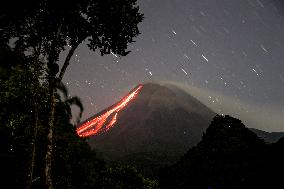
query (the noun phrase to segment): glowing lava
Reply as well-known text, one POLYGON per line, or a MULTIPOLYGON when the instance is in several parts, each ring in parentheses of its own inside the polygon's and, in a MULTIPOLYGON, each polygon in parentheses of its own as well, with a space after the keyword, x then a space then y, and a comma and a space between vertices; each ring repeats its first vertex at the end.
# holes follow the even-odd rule
POLYGON ((126 107, 128 103, 134 99, 138 94, 142 87, 142 85, 139 85, 136 89, 117 103, 118 104, 103 114, 90 120, 83 124, 78 128, 77 129, 77 134, 81 137, 86 137, 100 133, 108 131, 109 129, 113 127, 117 120, 118 113, 124 108, 126 107), (108 119, 111 115, 111 119, 107 124, 108 119), (105 127, 103 126, 106 125, 105 127))

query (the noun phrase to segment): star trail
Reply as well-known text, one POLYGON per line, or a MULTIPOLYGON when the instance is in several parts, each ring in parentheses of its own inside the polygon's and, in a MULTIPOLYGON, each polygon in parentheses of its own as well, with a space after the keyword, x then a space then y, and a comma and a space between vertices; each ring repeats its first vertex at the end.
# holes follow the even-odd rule
POLYGON ((97 52, 92 52, 83 44, 78 48, 64 80, 73 95, 77 95, 82 98, 85 108, 83 118, 89 117, 111 105, 120 99, 131 89, 139 83, 163 81, 173 82, 206 91, 203 95, 204 103, 213 107, 217 113, 228 113, 240 118, 250 127, 254 127, 270 131, 283 131, 284 103, 284 68, 283 64, 284 56, 284 2, 279 0, 148 0, 137 1, 145 18, 139 27, 141 33, 129 47, 132 52, 124 58, 112 53, 103 57, 97 52), (228 112, 228 100, 233 107, 228 112), (260 117, 265 117, 264 121, 256 122, 260 117))

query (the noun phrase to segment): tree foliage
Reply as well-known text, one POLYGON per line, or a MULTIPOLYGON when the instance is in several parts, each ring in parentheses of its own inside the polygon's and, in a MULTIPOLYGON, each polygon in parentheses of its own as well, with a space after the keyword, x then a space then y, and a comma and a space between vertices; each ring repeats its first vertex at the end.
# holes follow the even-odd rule
MULTIPOLYGON (((1 145, 5 145, 5 148, 1 148, 1 154, 4 159, 0 162, 3 163, 3 167, 7 167, 7 169, 2 169, 5 175, 5 171, 11 171, 14 176, 2 180, 6 181, 13 180, 13 182, 9 182, 9 185, 14 185, 15 187, 19 187, 19 185, 25 184, 28 179, 29 162, 30 162, 34 140, 34 128, 32 124, 36 118, 34 113, 35 107, 35 100, 36 96, 41 96, 42 102, 41 110, 45 110, 44 102, 46 99, 45 82, 41 83, 42 87, 38 88, 39 84, 39 80, 35 78, 36 72, 31 71, 32 65, 27 58, 19 53, 12 50, 5 46, 0 46, 0 70, 1 74, 0 79, 0 106, 1 104, 0 123, 1 145), (37 89, 37 93, 33 92, 37 89)), ((44 120, 43 116, 40 124, 42 125, 45 120, 44 120)))
POLYGON ((46 162, 46 183, 48 188, 52 188, 51 167, 53 150, 53 134, 55 119, 55 89, 57 84, 60 83, 74 53, 77 48, 83 41, 87 40, 86 43, 91 50, 99 50, 102 55, 112 52, 122 56, 128 55, 127 46, 139 34, 138 23, 142 21, 142 14, 139 13, 139 8, 136 4, 136 0, 64 0, 60 1, 50 0, 51 1, 43 0, 37 1, 33 0, 19 1, 16 7, 13 1, 9 1, 2 5, 0 9, 0 38, 1 44, 6 45, 10 44, 14 42, 14 50, 28 58, 35 64, 34 68, 37 69, 44 64, 48 64, 46 72, 48 76, 46 79, 49 86, 48 94, 49 110, 48 124, 46 162), (63 51, 67 51, 67 55, 61 65, 60 74, 56 76, 59 71, 59 56, 63 51))
POLYGON ((68 44, 72 48, 76 48, 83 40, 88 39, 87 45, 93 50, 99 49, 102 55, 107 54, 111 51, 119 55, 125 55, 129 52, 126 51, 128 43, 133 42, 133 38, 139 34, 137 24, 142 21, 142 15, 138 12, 139 8, 136 5, 136 0, 68 0, 57 1, 53 0, 49 1, 43 0, 38 1, 32 0, 22 1, 16 6, 13 5, 14 1, 8 1, 7 4, 1 6, 0 27, 0 35, 3 42, 7 43, 12 39, 16 38, 16 48, 25 51, 29 50, 33 53, 38 53, 46 57, 53 63, 57 61, 60 53, 67 48, 68 44))
POLYGON ((245 127, 240 120, 227 116, 221 116, 217 115, 213 120, 203 136, 202 141, 197 146, 190 149, 175 165, 163 169, 159 175, 160 179, 161 188, 175 188, 218 189, 229 188, 233 189, 256 188, 276 188, 281 181, 278 172, 283 171, 284 165, 282 160, 283 156, 283 146, 280 145, 281 139, 277 144, 268 145, 254 133, 245 127))
MULTIPOLYGON (((3 186, 9 186, 9 188, 26 188, 28 182, 30 177, 33 148, 35 144, 35 166, 33 172, 31 188, 44 188, 45 184, 44 177, 44 166, 47 140, 45 136, 48 131, 46 125, 48 106, 49 106, 47 93, 48 87, 45 82, 34 78, 34 69, 25 58, 26 57, 6 47, 0 48, 0 84, 0 103, 1 107, 0 118, 0 175, 3 186), (40 103, 36 106, 38 110, 38 117, 35 116, 35 93, 40 103), (33 123, 37 117, 39 127, 35 128, 33 123), (36 128, 37 130, 37 136, 33 135, 36 128), (33 92, 37 89, 37 93, 33 92)), ((66 87, 61 83, 57 89, 56 95, 55 122, 57 126, 54 130, 54 150, 52 176, 54 188, 71 188, 75 189, 103 188, 119 188, 129 186, 134 186, 130 188, 157 188, 157 182, 151 180, 144 177, 133 168, 128 167, 114 166, 106 165, 104 161, 97 158, 95 152, 90 147, 85 139, 81 139, 76 133, 76 128, 71 121, 73 115, 70 107, 74 105, 79 107, 80 111, 77 120, 82 115, 83 107, 79 98, 70 96, 66 87)))

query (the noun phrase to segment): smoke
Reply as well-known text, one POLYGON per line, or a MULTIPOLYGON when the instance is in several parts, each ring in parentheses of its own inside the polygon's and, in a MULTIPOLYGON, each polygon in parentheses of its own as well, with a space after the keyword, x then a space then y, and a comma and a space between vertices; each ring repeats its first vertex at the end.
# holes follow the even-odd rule
POLYGON ((165 86, 170 85, 180 88, 197 99, 208 107, 215 112, 219 114, 227 114, 239 119, 249 128, 254 128, 259 129, 270 132, 283 132, 284 130, 283 126, 284 120, 284 114, 283 110, 282 110, 277 107, 269 106, 271 107, 264 107, 259 104, 253 104, 249 102, 242 101, 233 97, 224 95, 217 92, 182 84, 174 82, 162 81, 158 83, 165 86))

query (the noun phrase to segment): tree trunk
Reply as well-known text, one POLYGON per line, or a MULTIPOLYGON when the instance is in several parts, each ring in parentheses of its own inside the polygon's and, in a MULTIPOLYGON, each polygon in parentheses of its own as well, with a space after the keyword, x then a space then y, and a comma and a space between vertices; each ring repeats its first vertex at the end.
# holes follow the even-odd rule
POLYGON ((34 104, 35 108, 34 106, 35 123, 34 133, 33 146, 31 162, 30 172, 29 174, 29 178, 28 182, 27 189, 31 189, 33 184, 34 173, 35 163, 36 148, 36 144, 38 129, 38 108, 37 99, 38 98, 34 97, 34 102, 35 102, 34 104))
POLYGON ((55 84, 53 80, 51 78, 50 87, 50 110, 48 124, 47 146, 47 150, 45 160, 46 160, 45 171, 46 187, 47 189, 51 189, 53 188, 52 183, 52 176, 51 172, 52 168, 52 162, 53 140, 53 134, 54 122, 55 104, 55 84))
POLYGON ((34 134, 32 144, 32 153, 31 162, 29 170, 27 188, 28 189, 35 188, 33 187, 34 177, 34 171, 36 163, 35 161, 36 153, 36 147, 38 130, 39 120, 38 108, 39 106, 38 101, 37 90, 39 90, 39 82, 38 84, 39 74, 40 68, 38 59, 41 46, 40 44, 37 52, 36 52, 34 60, 32 66, 34 69, 32 81, 32 89, 33 97, 32 102, 33 100, 34 114, 34 134))
MULTIPOLYGON (((48 126, 47 131, 48 129, 47 141, 47 145, 45 161, 45 181, 46 187, 47 189, 51 189, 53 188, 52 179, 52 161, 53 159, 52 155, 53 147, 53 131, 54 125, 55 105, 55 99, 56 79, 56 73, 51 73, 55 70, 49 70, 49 97, 50 107, 48 121, 48 126)), ((52 44, 49 54, 49 58, 48 65, 54 64, 56 60, 54 59, 55 55, 56 52, 54 51, 55 47, 57 44, 59 36, 60 35, 64 20, 64 17, 61 21, 59 28, 58 28, 56 36, 52 44)))
POLYGON ((60 72, 58 79, 58 82, 60 82, 63 78, 65 72, 70 63, 71 58, 73 55, 75 51, 81 42, 82 41, 78 42, 73 45, 72 46, 67 55, 63 65, 60 72))
POLYGON ((48 189, 52 189, 52 171, 51 173, 52 167, 52 153, 53 145, 52 147, 54 122, 55 108, 56 105, 55 102, 56 83, 61 81, 66 70, 70 62, 70 60, 81 41, 80 41, 73 45, 69 51, 62 67, 58 78, 50 76, 49 80, 50 100, 50 110, 48 124, 48 129, 47 144, 46 161, 45 170, 46 184, 46 188, 48 189))

